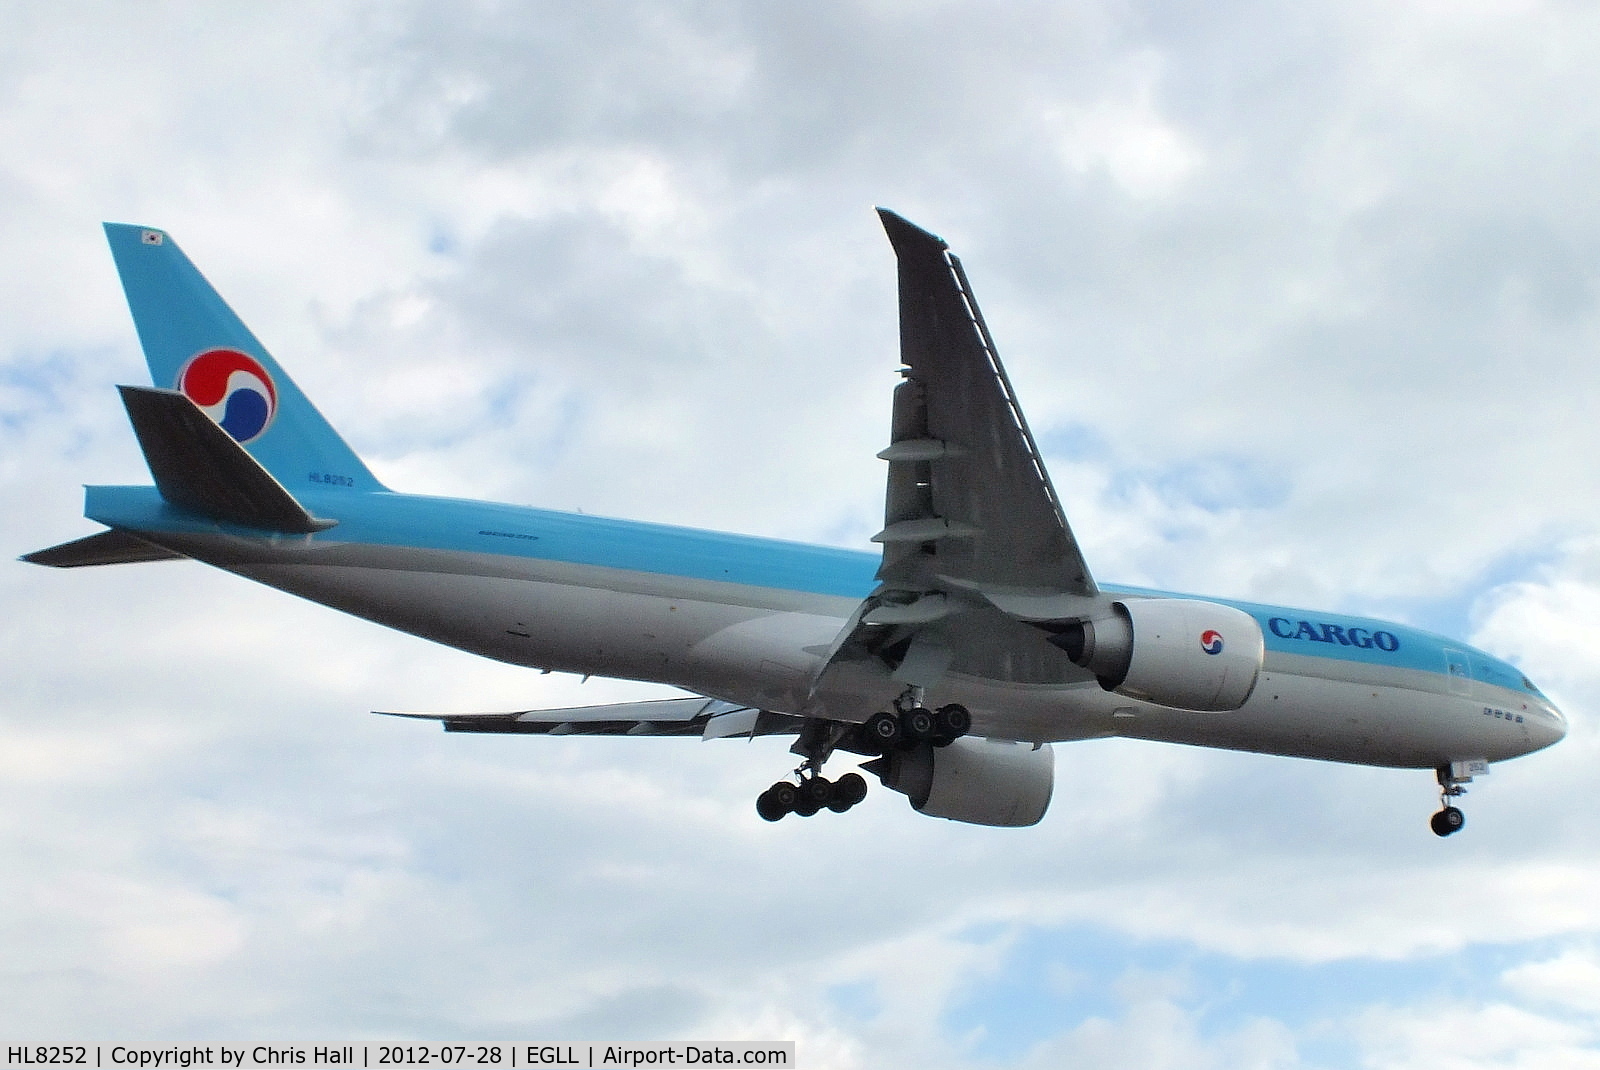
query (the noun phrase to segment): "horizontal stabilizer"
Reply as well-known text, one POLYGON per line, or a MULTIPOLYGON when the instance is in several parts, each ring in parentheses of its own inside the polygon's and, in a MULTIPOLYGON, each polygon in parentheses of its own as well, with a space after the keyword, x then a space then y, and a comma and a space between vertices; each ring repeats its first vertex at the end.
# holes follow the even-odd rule
POLYGON ((305 534, 328 529, 338 522, 315 518, 248 452, 186 396, 175 391, 121 385, 122 398, 161 496, 169 503, 220 521, 285 533, 305 534))
POLYGON ((24 555, 21 560, 31 563, 53 567, 63 568, 182 559, 183 555, 154 545, 124 531, 108 530, 97 534, 24 555))
POLYGON ((383 715, 440 721, 449 732, 563 735, 634 735, 699 737, 705 739, 796 733, 801 720, 718 700, 698 696, 686 698, 654 700, 572 708, 495 713, 434 714, 373 711, 383 715))

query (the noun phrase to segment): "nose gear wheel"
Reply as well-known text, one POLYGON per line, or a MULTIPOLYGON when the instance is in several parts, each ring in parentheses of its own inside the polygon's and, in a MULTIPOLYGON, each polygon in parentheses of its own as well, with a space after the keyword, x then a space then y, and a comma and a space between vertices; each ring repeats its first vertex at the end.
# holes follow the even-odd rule
POLYGON ((1441 837, 1449 836, 1464 827, 1465 817, 1461 809, 1447 805, 1430 818, 1430 827, 1435 834, 1441 837))

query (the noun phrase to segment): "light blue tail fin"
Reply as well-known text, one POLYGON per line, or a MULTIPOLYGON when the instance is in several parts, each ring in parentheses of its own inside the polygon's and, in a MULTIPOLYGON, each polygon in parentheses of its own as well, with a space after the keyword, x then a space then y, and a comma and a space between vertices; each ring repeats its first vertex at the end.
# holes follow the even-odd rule
POLYGON ((385 489, 165 232, 142 226, 107 223, 105 229, 155 386, 185 393, 292 493, 334 487, 374 492, 385 489))

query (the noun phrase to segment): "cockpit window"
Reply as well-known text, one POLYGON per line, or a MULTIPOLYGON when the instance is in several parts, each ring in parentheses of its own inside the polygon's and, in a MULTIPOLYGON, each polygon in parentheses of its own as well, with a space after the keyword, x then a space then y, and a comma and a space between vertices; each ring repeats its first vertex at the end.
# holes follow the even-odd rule
POLYGON ((1542 698, 1544 697, 1541 691, 1533 684, 1531 680, 1524 675, 1522 678, 1523 687, 1529 692, 1542 698))

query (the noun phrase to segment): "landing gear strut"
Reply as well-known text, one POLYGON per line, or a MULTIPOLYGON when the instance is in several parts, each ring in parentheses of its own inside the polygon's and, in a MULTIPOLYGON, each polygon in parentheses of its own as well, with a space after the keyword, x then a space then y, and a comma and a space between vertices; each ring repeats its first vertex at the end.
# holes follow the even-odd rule
POLYGON ((1461 830, 1465 823, 1465 816, 1461 809, 1452 804, 1452 800, 1466 794, 1465 784, 1471 782, 1475 775, 1489 772, 1487 763, 1479 761, 1453 763, 1436 768, 1436 778, 1440 786, 1442 808, 1430 818, 1430 827, 1437 836, 1446 837, 1461 830))
POLYGON ((808 719, 791 751, 805 758, 789 779, 776 782, 758 797, 756 806, 759 816, 774 823, 790 813, 809 818, 825 808, 841 814, 865 799, 868 783, 859 773, 849 773, 832 782, 822 775, 823 764, 839 748, 877 756, 920 745, 946 746, 971 730, 970 711, 958 704, 949 704, 934 710, 924 706, 923 688, 911 687, 894 703, 894 712, 878 712, 862 724, 808 719))

